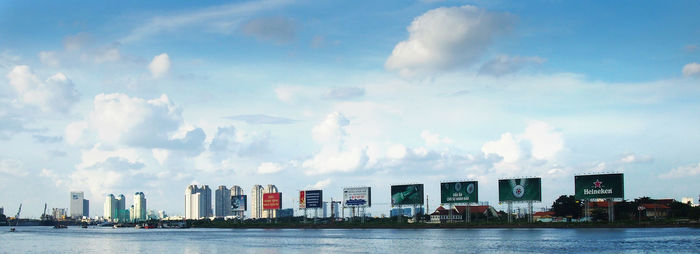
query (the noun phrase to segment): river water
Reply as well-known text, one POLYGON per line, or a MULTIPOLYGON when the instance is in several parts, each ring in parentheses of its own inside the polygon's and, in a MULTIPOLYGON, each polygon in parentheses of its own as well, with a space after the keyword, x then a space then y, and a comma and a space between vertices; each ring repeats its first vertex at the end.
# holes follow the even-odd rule
POLYGON ((90 228, 70 227, 66 229, 55 229, 48 227, 27 227, 17 227, 17 232, 10 233, 8 227, 0 227, 0 253, 336 253, 340 252, 371 253, 455 253, 488 252, 517 253, 528 252, 551 253, 617 253, 621 252, 700 253, 700 229, 694 228, 588 229, 176 229, 90 228))

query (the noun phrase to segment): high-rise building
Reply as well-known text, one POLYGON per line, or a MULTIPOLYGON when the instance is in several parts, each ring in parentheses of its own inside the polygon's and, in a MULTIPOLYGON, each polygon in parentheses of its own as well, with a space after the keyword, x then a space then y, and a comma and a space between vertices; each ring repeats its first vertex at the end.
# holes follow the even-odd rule
POLYGON ((117 202, 113 194, 109 194, 105 197, 104 207, 104 211, 103 218, 106 220, 114 221, 113 220, 117 219, 117 207, 115 206, 117 202))
POLYGON ((185 195, 185 219, 199 219, 208 217, 212 217, 211 191, 207 184, 200 188, 196 185, 190 185, 186 188, 185 195))
MULTIPOLYGON (((277 218, 277 210, 263 210, 262 218, 277 218)), ((277 193, 278 191, 277 187, 275 185, 269 184, 268 184, 265 189, 264 193, 277 193)), ((261 205, 262 207, 262 203, 261 201, 261 205)))
POLYGON ((230 216, 231 208, 231 194, 229 188, 228 190, 226 186, 222 185, 217 188, 215 192, 215 217, 223 217, 230 216))
POLYGON ((85 203, 84 200, 84 193, 81 191, 74 191, 76 192, 71 192, 70 209, 70 216, 74 219, 81 219, 84 213, 84 209, 83 208, 85 203))
POLYGON ((135 213, 133 217, 135 222, 136 221, 144 221, 148 219, 147 216, 147 211, 146 200, 145 196, 143 192, 136 192, 134 195, 134 213, 135 213))
POLYGON ((85 199, 83 199, 83 216, 85 217, 89 217, 89 200, 85 199))
POLYGON ((203 204, 201 208, 203 210, 203 214, 205 214, 205 217, 211 217, 213 216, 212 203, 212 195, 211 190, 208 185, 204 185, 204 186, 200 188, 201 192, 203 193, 201 199, 202 197, 203 204))
POLYGON ((262 197, 264 192, 264 188, 260 185, 254 185, 251 191, 250 197, 251 205, 251 218, 264 218, 263 216, 262 197))
POLYGON ((115 201, 116 203, 115 207, 116 215, 115 215, 118 222, 126 222, 130 220, 130 216, 129 211, 126 206, 126 200, 125 195, 121 194, 116 197, 115 201))
MULTIPOLYGON (((235 185, 230 188, 230 194, 233 198, 233 196, 237 196, 244 195, 243 190, 240 186, 236 185, 235 185)), ((229 215, 236 216, 239 218, 243 218, 244 216, 245 211, 231 211, 229 215)))
POLYGON ((134 205, 131 205, 129 209, 128 209, 130 217, 129 220, 131 221, 135 221, 135 212, 134 205))

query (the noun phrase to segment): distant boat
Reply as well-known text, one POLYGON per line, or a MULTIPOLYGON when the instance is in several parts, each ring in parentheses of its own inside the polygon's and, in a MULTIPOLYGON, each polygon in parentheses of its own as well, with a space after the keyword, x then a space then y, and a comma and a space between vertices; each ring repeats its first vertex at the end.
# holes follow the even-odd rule
POLYGON ((87 224, 83 224, 82 226, 81 224, 81 228, 88 228, 88 225, 87 224))
POLYGON ((57 224, 56 226, 55 224, 53 228, 56 229, 64 229, 68 227, 65 225, 57 224))
POLYGON ((20 213, 21 213, 22 204, 20 204, 17 214, 15 216, 15 222, 16 220, 15 225, 15 227, 13 227, 10 228, 10 232, 15 232, 16 230, 16 226, 18 226, 20 213))

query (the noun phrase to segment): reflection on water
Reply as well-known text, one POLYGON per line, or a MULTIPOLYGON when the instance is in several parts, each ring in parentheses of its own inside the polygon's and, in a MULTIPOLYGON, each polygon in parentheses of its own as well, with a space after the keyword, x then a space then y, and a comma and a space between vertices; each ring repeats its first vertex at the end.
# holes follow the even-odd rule
POLYGON ((360 252, 367 253, 439 253, 492 251, 505 252, 587 253, 596 252, 678 252, 700 253, 700 229, 686 228, 640 229, 323 229, 174 229, 88 228, 70 227, 66 229, 55 229, 48 227, 19 227, 17 232, 11 233, 2 226, 0 230, 0 253, 26 253, 30 252, 59 253, 225 253, 233 252, 258 253, 360 252))

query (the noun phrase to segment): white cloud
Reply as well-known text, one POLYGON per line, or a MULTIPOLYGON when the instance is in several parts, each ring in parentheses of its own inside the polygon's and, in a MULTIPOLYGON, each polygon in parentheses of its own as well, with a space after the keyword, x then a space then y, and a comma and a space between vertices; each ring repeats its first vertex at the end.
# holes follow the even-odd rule
POLYGON ((334 112, 325 117, 323 122, 315 126, 312 130, 312 136, 314 140, 320 143, 328 143, 339 144, 346 135, 347 133, 347 127, 350 123, 348 119, 342 114, 338 112, 334 112))
POLYGON ((264 162, 259 165, 257 169, 257 173, 260 174, 272 174, 277 173, 283 170, 284 168, 283 166, 277 163, 269 162, 264 162))
POLYGON ((694 76, 699 76, 700 74, 700 64, 695 62, 693 62, 685 65, 682 70, 683 75, 687 77, 694 76))
POLYGON ((285 43, 293 41, 296 36, 296 25, 293 19, 280 17, 267 17, 265 18, 256 18, 245 23, 242 27, 242 31, 247 35, 254 37, 259 40, 264 41, 271 41, 277 43, 285 43))
POLYGON ((439 134, 433 133, 427 130, 425 130, 421 132, 421 137, 425 142, 428 147, 435 146, 442 144, 452 144, 453 142, 450 138, 441 136, 439 134))
POLYGON ((28 172, 24 169, 23 164, 21 161, 14 159, 0 159, 0 173, 12 176, 24 176, 28 175, 28 172))
MULTIPOLYGON (((122 57, 119 49, 118 44, 116 45, 111 45, 101 48, 95 50, 91 53, 92 57, 92 60, 96 63, 114 62, 119 61, 122 57)), ((88 55, 84 55, 83 58, 87 58, 90 56, 88 55)))
POLYGON ((531 154, 533 158, 550 160, 554 158, 558 152, 560 152, 564 147, 564 141, 561 133, 557 131, 551 126, 544 122, 538 121, 531 121, 528 125, 525 131, 521 136, 521 140, 526 140, 530 142, 532 146, 531 150, 531 154))
POLYGON ((162 15, 154 17, 141 23, 119 42, 128 43, 140 40, 147 37, 158 35, 164 33, 174 33, 188 29, 196 29, 199 31, 227 34, 238 28, 242 21, 249 19, 253 15, 285 5, 291 2, 287 0, 265 0, 261 1, 254 1, 215 6, 195 10, 187 12, 170 15, 162 15))
POLYGON ((305 189, 322 189, 320 190, 324 189, 330 185, 332 181, 329 177, 328 179, 321 180, 312 185, 306 186, 305 189))
POLYGON ((511 133, 504 133, 499 140, 486 142, 482 147, 481 150, 485 155, 493 154, 497 155, 503 158, 503 161, 509 163, 515 162, 519 160, 521 156, 521 150, 520 146, 511 133))
POLYGON ((562 134, 546 123, 538 121, 530 121, 523 134, 514 135, 508 132, 501 135, 500 140, 486 142, 482 147, 482 152, 487 156, 492 154, 500 156, 503 160, 497 164, 495 169, 507 173, 512 173, 523 170, 529 170, 529 173, 544 173, 544 169, 549 170, 546 164, 555 162, 559 153, 564 149, 564 143, 562 134))
POLYGON ((412 76, 418 74, 430 74, 434 72, 467 66, 475 63, 490 45, 496 36, 508 30, 513 23, 513 18, 507 14, 483 11, 473 6, 462 6, 460 7, 444 7, 431 10, 414 19, 408 28, 409 38, 397 44, 392 53, 385 63, 385 67, 390 70, 396 71, 405 76, 412 76))
POLYGON ((156 78, 162 77, 164 75, 169 71, 170 67, 170 59, 168 55, 169 54, 163 53, 162 54, 155 56, 150 63, 148 67, 153 77, 156 78))
POLYGON ((322 96, 326 99, 340 100, 344 100, 356 98, 361 97, 365 95, 365 90, 364 88, 356 87, 341 87, 337 88, 334 88, 329 91, 322 96))
POLYGON ((44 64, 51 67, 58 67, 60 64, 60 62, 56 56, 56 52, 54 51, 41 51, 39 54, 40 61, 44 64))
POLYGON ((621 163, 648 163, 653 161, 652 157, 648 155, 640 155, 631 153, 623 156, 620 160, 621 163))
POLYGON ((666 173, 659 175, 660 178, 671 179, 671 178, 675 178, 692 177, 700 175, 700 163, 696 164, 678 167, 666 173))
POLYGON ((516 72, 521 69, 525 67, 530 65, 541 64, 545 62, 545 59, 536 56, 534 57, 519 57, 521 56, 510 57, 506 55, 502 55, 495 58, 487 62, 481 66, 478 72, 483 75, 489 75, 493 76, 498 77, 516 72))
POLYGON ((32 72, 29 66, 23 65, 13 67, 7 76, 18 97, 18 100, 27 105, 35 106, 46 112, 67 112, 79 97, 77 92, 74 88, 74 84, 63 73, 58 73, 52 76, 43 82, 32 72))
POLYGON ((351 172, 363 168, 367 163, 369 159, 366 147, 352 147, 345 144, 344 140, 348 134, 347 127, 350 122, 344 115, 338 112, 335 112, 328 115, 324 120, 312 129, 312 135, 314 140, 321 145, 321 150, 310 159, 303 162, 302 165, 306 170, 306 174, 322 174, 334 172, 351 172))
POLYGON ((69 143, 75 144, 83 142, 91 143, 89 138, 95 138, 94 143, 104 143, 108 145, 119 145, 144 148, 159 148, 182 151, 191 156, 199 154, 204 148, 203 143, 206 136, 201 128, 188 128, 185 124, 182 114, 182 109, 171 103, 167 96, 163 95, 159 98, 149 100, 133 97, 123 94, 116 93, 114 94, 100 94, 95 97, 92 110, 85 120, 69 124, 66 129, 66 138, 69 143))
POLYGON ((294 103, 307 101, 312 98, 318 98, 318 93, 313 89, 308 88, 301 86, 283 85, 278 87, 274 90, 276 97, 281 101, 290 104, 294 104, 294 103))

